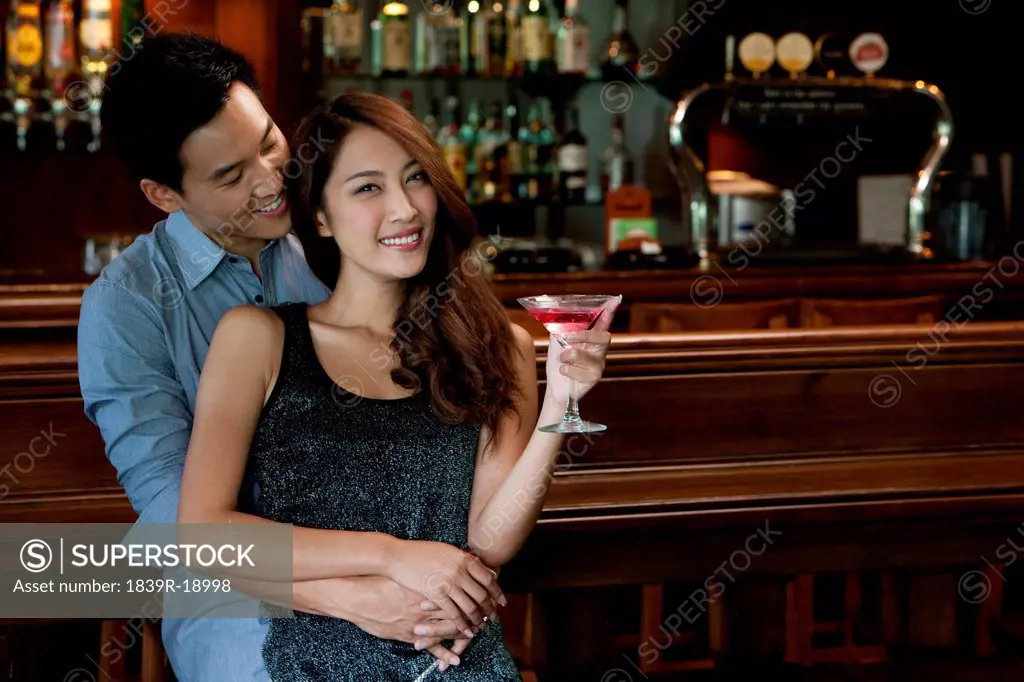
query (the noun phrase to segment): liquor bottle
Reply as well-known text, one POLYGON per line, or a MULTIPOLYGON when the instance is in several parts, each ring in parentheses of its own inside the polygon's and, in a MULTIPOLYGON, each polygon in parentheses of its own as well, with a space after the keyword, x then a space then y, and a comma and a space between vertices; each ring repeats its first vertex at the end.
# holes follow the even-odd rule
POLYGON ((504 4, 499 0, 485 0, 479 12, 475 15, 474 35, 476 46, 476 71, 478 75, 493 77, 505 77, 505 60, 508 48, 508 29, 504 4))
POLYGON ((477 76, 477 70, 479 46, 476 25, 477 16, 480 11, 480 0, 470 0, 463 5, 460 15, 460 61, 462 73, 468 76, 477 76))
POLYGON ((363 9, 353 0, 334 0, 327 21, 328 40, 325 40, 325 56, 328 68, 333 73, 339 75, 353 75, 358 73, 362 57, 363 35, 363 9))
POLYGON ((524 70, 524 61, 520 4, 520 0, 508 0, 508 6, 506 12, 506 23, 507 47, 505 57, 504 72, 507 77, 522 77, 524 70))
POLYGON ((418 15, 417 19, 415 47, 416 51, 415 72, 421 74, 457 75, 462 72, 460 60, 461 25, 458 16, 453 12, 445 10, 445 6, 439 2, 435 2, 431 7, 418 15))
POLYGON ((36 79, 41 75, 43 58, 43 43, 41 27, 40 4, 39 0, 19 0, 8 18, 6 30, 7 46, 7 83, 13 89, 16 96, 31 96, 36 79))
POLYGON ((46 55, 44 66, 44 71, 49 91, 58 98, 66 91, 74 66, 75 57, 74 42, 74 14, 71 0, 56 0, 49 5, 46 14, 46 34, 44 43, 46 55))
POLYGON ((113 44, 113 30, 111 14, 111 0, 82 0, 82 17, 79 28, 80 38, 80 58, 82 75, 88 83, 93 94, 98 95, 106 79, 108 68, 108 58, 110 57, 113 44))
POLYGON ((591 37, 590 30, 578 12, 578 0, 566 0, 566 13, 558 28, 556 48, 558 72, 564 73, 587 74, 590 70, 590 55, 591 37))
POLYGON ((625 142, 624 117, 616 114, 613 118, 611 133, 611 142, 604 154, 604 169, 602 177, 602 191, 606 195, 634 182, 634 163, 625 142))
POLYGON ((329 10, 323 7, 317 6, 303 8, 300 21, 302 46, 302 73, 311 76, 312 82, 320 82, 324 75, 330 49, 328 20, 329 10))
POLYGON ((473 193, 475 186, 475 180, 478 170, 476 152, 481 126, 481 119, 480 104, 478 100, 472 100, 469 104, 465 120, 459 130, 458 135, 465 148, 466 156, 467 196, 472 200, 476 199, 473 193))
POLYGON ((412 33, 409 16, 409 8, 405 2, 388 0, 382 8, 377 18, 372 24, 373 34, 373 71, 374 75, 393 76, 407 76, 412 67, 412 33))
POLYGON ((120 19, 120 31, 121 41, 127 54, 134 54, 134 50, 146 35, 146 29, 143 21, 145 16, 144 0, 122 0, 120 19))
POLYGON ((558 150, 558 163, 559 193, 565 201, 575 203, 583 202, 586 198, 589 158, 587 140, 579 128, 579 114, 578 103, 574 102, 566 110, 566 131, 558 150))
POLYGON ((522 136, 525 128, 520 127, 518 107, 512 102, 505 108, 504 123, 504 133, 507 138, 502 155, 501 184, 501 192, 502 200, 507 202, 527 197, 527 189, 525 183, 524 145, 522 136))
POLYGON ((431 138, 436 139, 440 131, 441 120, 440 109, 440 104, 437 98, 432 98, 430 102, 430 108, 423 120, 423 124, 431 138))
POLYGON ((413 92, 409 89, 404 89, 399 96, 399 102, 407 112, 408 112, 414 117, 416 117, 413 92))
POLYGON ((607 80, 621 79, 624 70, 631 74, 636 74, 640 71, 639 62, 639 49, 635 40, 628 28, 628 0, 616 0, 613 18, 611 35, 605 49, 601 68, 603 77, 607 80))
POLYGON ((527 11, 521 19, 521 28, 524 62, 526 71, 532 74, 550 75, 554 68, 551 52, 551 24, 546 0, 528 0, 527 11))
POLYGON ((467 189, 467 151, 465 145, 459 135, 458 110, 458 98, 450 95, 446 100, 445 108, 444 125, 441 130, 438 141, 443 151, 447 163, 455 178, 457 184, 464 193, 467 189))
POLYGON ((473 153, 476 173, 472 182, 472 196, 478 201, 492 201, 497 198, 500 181, 498 169, 498 151, 505 141, 501 121, 501 102, 493 101, 488 106, 487 113, 483 125, 477 135, 476 142, 473 153))
POLYGON ((551 196, 556 168, 554 156, 555 136, 550 124, 550 106, 547 100, 542 98, 531 105, 528 118, 526 140, 524 151, 527 164, 526 170, 528 187, 527 196, 532 199, 547 199, 551 196))
POLYGON ((414 33, 414 49, 413 70, 414 74, 429 74, 434 73, 438 61, 438 25, 443 19, 443 6, 436 2, 417 15, 414 33))

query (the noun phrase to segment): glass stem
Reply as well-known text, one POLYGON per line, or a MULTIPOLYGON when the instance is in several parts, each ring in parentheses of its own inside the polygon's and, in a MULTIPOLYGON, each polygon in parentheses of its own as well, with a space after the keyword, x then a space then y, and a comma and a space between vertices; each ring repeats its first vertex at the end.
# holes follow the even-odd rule
POLYGON ((576 385, 574 380, 570 379, 570 391, 562 421, 565 422, 580 422, 581 420, 576 392, 576 385))
MULTIPOLYGON (((563 423, 570 422, 582 422, 579 411, 575 380, 570 378, 570 387, 569 396, 567 400, 564 414, 562 420, 563 423)), ((556 335, 556 339, 562 347, 567 349, 572 347, 562 339, 560 335, 556 335)))

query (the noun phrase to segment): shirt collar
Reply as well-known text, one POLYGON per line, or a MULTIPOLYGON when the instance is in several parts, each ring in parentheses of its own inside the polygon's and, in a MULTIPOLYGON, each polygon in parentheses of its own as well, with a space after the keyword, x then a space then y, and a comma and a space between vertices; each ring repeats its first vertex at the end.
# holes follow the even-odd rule
MULTIPOLYGON (((194 225, 181 210, 168 215, 166 230, 175 251, 175 257, 185 280, 185 285, 191 290, 198 286, 218 267, 229 253, 194 225)), ((276 246, 278 240, 269 240, 261 251, 261 255, 276 246)))

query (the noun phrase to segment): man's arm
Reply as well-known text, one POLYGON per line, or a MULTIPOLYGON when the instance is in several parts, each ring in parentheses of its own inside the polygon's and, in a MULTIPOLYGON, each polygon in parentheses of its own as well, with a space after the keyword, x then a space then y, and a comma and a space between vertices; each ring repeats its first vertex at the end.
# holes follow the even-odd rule
POLYGON ((99 428, 105 444, 106 456, 117 472, 118 478, 139 518, 140 523, 175 523, 180 481, 192 423, 192 417, 184 390, 177 377, 160 321, 136 295, 116 284, 100 282, 86 290, 83 298, 78 333, 78 371, 86 416, 99 428))

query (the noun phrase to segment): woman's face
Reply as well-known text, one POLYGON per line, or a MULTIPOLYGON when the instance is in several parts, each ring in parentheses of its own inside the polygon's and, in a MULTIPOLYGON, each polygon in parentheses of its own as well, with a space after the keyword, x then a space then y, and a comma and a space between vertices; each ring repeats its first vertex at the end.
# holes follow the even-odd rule
POLYGON ((433 234, 437 207, 437 195, 424 170, 394 139, 376 128, 360 125, 352 129, 343 142, 324 192, 325 209, 318 212, 318 230, 322 236, 333 236, 341 252, 343 272, 355 268, 386 282, 405 279, 416 275, 424 268, 433 234))

